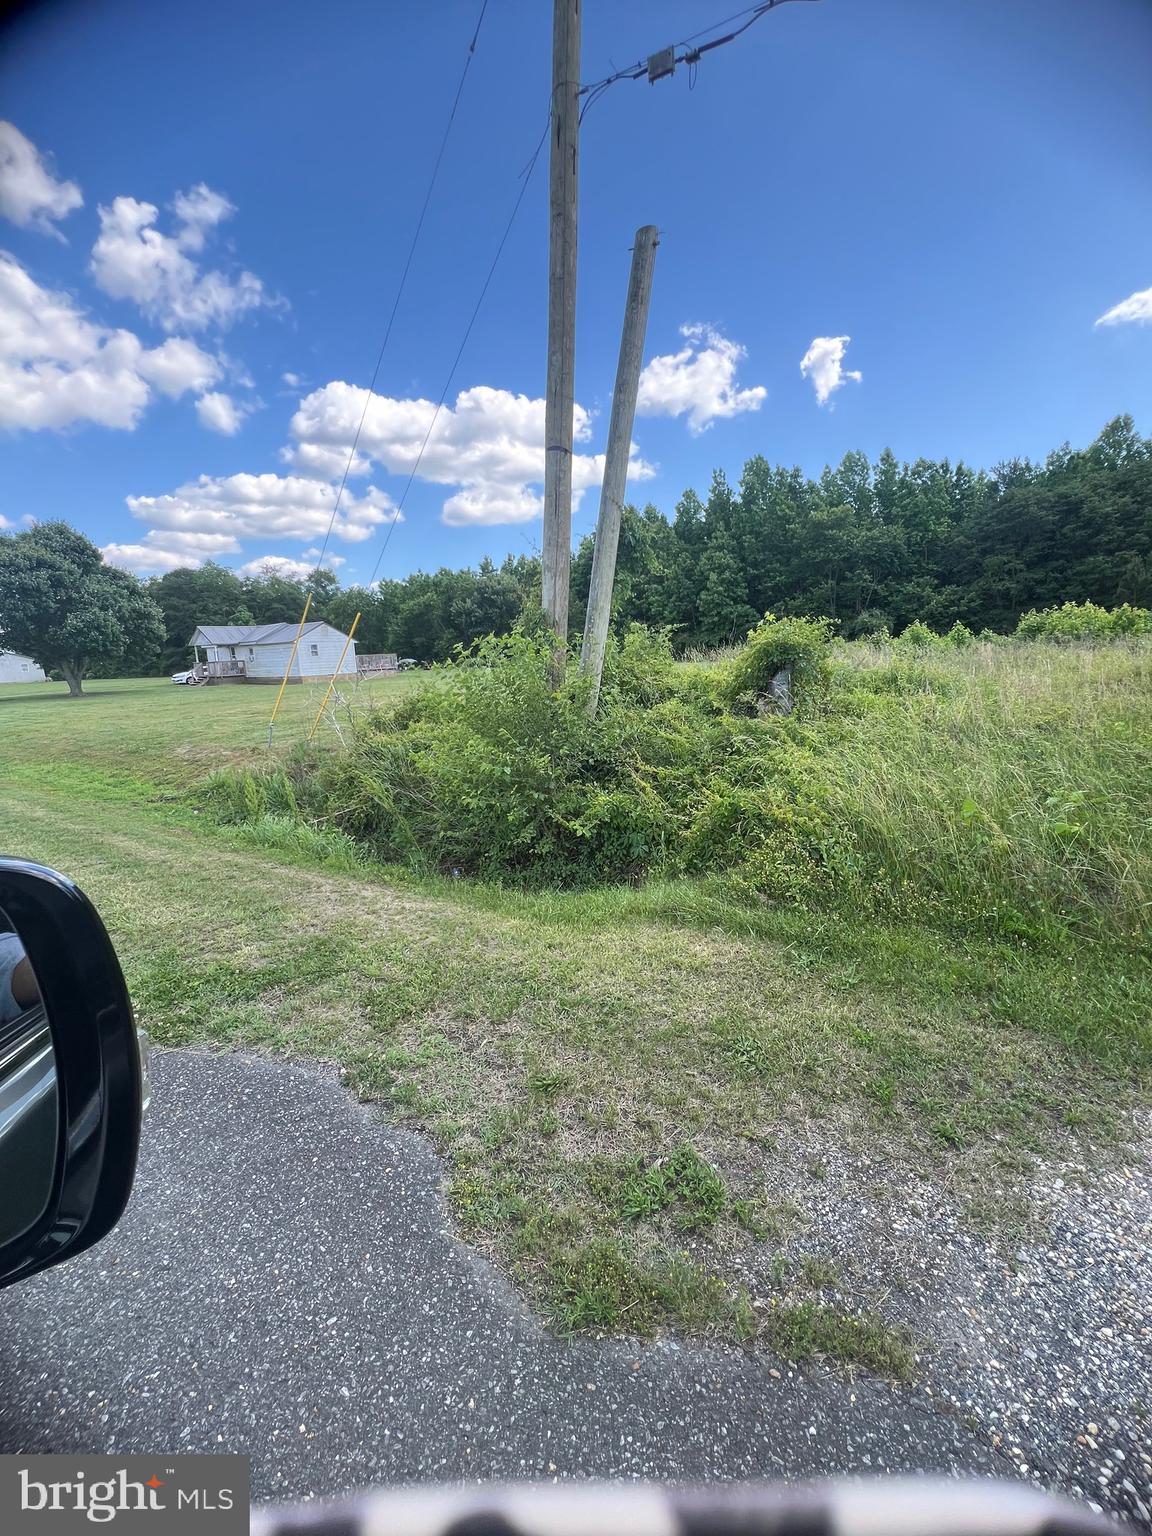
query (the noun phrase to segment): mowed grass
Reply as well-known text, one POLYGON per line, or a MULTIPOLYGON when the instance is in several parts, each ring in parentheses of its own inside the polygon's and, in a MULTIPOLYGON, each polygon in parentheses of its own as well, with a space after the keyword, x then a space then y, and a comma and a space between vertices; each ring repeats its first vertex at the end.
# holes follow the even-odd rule
MULTIPOLYGON (((837 1276, 807 1245, 803 1194, 782 1186, 776 1153, 798 1129, 845 1150, 883 1149, 895 1183, 911 1175, 934 1179, 988 1228, 1016 1218, 1035 1158, 1072 1152, 1085 1161, 1122 1136, 1152 1060, 1152 989, 1143 957, 1085 943, 1072 956, 1034 951, 1020 944, 839 912, 747 906, 685 881, 587 893, 529 895, 318 862, 326 846, 267 848, 203 824, 175 792, 209 768, 261 755, 272 689, 185 689, 150 683, 95 684, 89 700, 37 699, 35 686, 0 694, 0 846, 67 870, 96 898, 122 956, 141 1018, 161 1044, 255 1048, 340 1062, 353 1088, 433 1135, 448 1161, 453 1203, 464 1234, 496 1258, 561 1327, 646 1333, 669 1323, 691 1333, 761 1341, 795 1358, 826 1355, 898 1377, 913 1371, 917 1346, 883 1318, 883 1277, 837 1276)), ((309 717, 308 689, 292 689, 281 746, 300 738, 309 717)))
MULTIPOLYGON (((215 768, 264 758, 267 752, 269 722, 278 690, 270 685, 177 686, 165 678, 88 680, 81 698, 71 699, 63 683, 0 685, 0 771, 8 773, 30 768, 47 778, 92 775, 127 790, 148 784, 180 790, 215 768)), ((273 735, 277 750, 306 738, 323 701, 326 683, 308 681, 285 689, 273 735)), ((416 684, 420 672, 338 684, 332 707, 339 721, 349 709, 397 696, 416 684)), ((331 725, 320 727, 331 738, 331 725)))

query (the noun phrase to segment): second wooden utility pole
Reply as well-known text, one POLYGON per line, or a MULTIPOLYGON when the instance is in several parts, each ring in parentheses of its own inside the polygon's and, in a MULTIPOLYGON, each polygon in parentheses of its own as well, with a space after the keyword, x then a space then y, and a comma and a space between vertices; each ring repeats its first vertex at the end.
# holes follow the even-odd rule
POLYGON ((606 458, 595 538, 591 582, 581 658, 581 672, 592 679, 590 707, 594 712, 599 694, 609 624, 624 496, 658 238, 658 228, 649 224, 636 232, 612 406, 606 458))
POLYGON ((558 634, 562 648, 567 639, 571 548, 571 506, 575 340, 580 39, 580 0, 554 0, 549 219, 549 289, 542 564, 542 606, 549 625, 558 634))

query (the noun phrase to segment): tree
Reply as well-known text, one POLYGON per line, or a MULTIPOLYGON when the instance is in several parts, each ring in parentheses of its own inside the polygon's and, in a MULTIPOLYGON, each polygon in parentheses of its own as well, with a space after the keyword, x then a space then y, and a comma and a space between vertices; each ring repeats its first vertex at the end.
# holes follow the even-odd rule
POLYGON ((162 659, 164 670, 170 671, 187 664, 189 640, 197 626, 248 623, 252 622, 250 610, 246 607, 243 585, 235 573, 213 562, 208 562, 198 568, 178 568, 151 582, 147 588, 161 609, 165 623, 166 639, 162 659))
POLYGON ((326 618, 329 605, 339 590, 339 580, 335 572, 327 567, 317 567, 304 579, 303 590, 305 594, 311 593, 312 599, 309 612, 310 618, 326 618))
POLYGON ((258 624, 299 621, 305 602, 305 583, 281 575, 271 566, 266 566, 260 574, 249 578, 243 583, 244 601, 252 616, 252 622, 258 624))
POLYGON ((47 671, 58 670, 67 682, 70 696, 81 696, 83 679, 94 669, 108 671, 130 654, 137 656, 158 652, 165 639, 163 613, 139 580, 131 574, 105 564, 97 546, 65 522, 53 520, 0 539, 0 646, 30 656, 47 671))
POLYGON ((756 621, 757 615, 747 602, 746 583, 727 531, 722 528, 710 538, 700 563, 701 588, 698 603, 699 638, 707 645, 722 645, 741 640, 756 621))

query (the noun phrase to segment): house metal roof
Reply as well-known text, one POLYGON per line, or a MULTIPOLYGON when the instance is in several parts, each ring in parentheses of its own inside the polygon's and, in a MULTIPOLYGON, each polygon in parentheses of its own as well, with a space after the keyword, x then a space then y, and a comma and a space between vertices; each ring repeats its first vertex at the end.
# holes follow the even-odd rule
POLYGON ((188 644, 194 644, 199 636, 201 642, 210 645, 257 645, 291 643, 296 637, 298 630, 303 637, 327 626, 323 621, 310 621, 304 625, 301 632, 298 622, 286 622, 257 625, 220 625, 198 626, 188 644))

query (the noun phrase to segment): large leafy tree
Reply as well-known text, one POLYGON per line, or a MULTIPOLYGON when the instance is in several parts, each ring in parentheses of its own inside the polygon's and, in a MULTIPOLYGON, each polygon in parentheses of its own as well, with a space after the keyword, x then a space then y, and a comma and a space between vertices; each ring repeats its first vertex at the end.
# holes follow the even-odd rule
POLYGON ((728 532, 722 528, 709 542, 700 563, 701 588, 698 603, 699 636, 704 642, 711 645, 724 645, 742 639, 758 617, 748 602, 746 582, 728 532))
POLYGON ((269 565, 259 574, 248 578, 243 585, 245 605, 252 615, 252 622, 259 624, 298 621, 305 603, 305 587, 303 582, 282 575, 269 565))
POLYGON ((149 590, 163 613, 166 635, 162 661, 167 671, 187 665, 189 640, 197 626, 252 622, 252 615, 246 604, 243 584, 235 573, 213 562, 208 562, 199 568, 177 568, 149 584, 149 590))
POLYGON ((136 576, 105 564, 97 546, 66 523, 53 520, 0 539, 0 647, 28 655, 48 671, 60 671, 73 697, 80 696, 84 677, 96 670, 106 673, 128 658, 154 657, 165 642, 163 613, 136 576))

